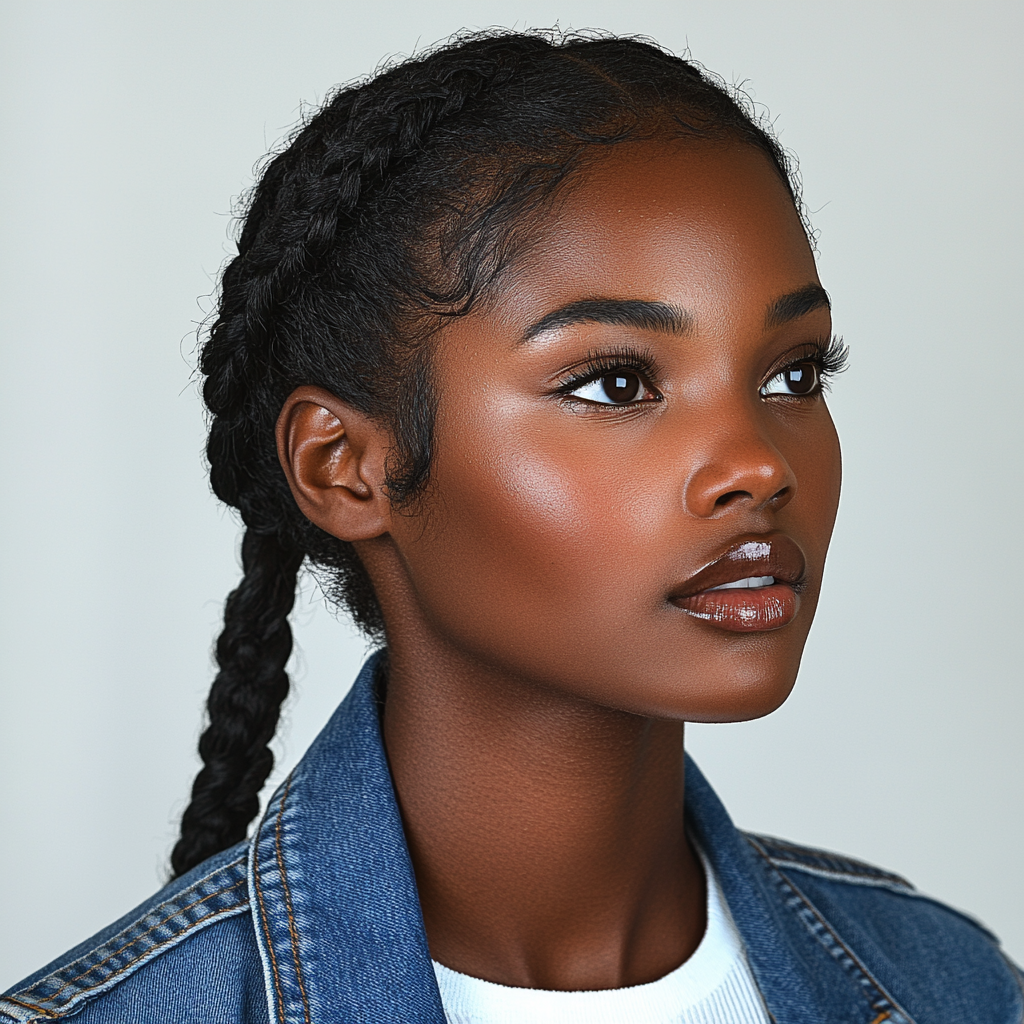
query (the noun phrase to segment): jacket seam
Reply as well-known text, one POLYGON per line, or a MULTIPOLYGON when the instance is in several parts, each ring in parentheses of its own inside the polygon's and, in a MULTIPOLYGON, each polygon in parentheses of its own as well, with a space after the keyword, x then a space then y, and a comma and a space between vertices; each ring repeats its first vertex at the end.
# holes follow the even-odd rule
POLYGON ((887 884, 911 890, 916 889, 910 881, 897 874, 851 858, 786 842, 775 838, 754 833, 740 833, 750 842, 759 847, 770 860, 784 862, 800 869, 838 875, 852 882, 856 880, 887 884), (775 854, 774 850, 788 851, 799 856, 793 860, 775 854), (830 861, 842 867, 826 867, 823 861, 830 861), (815 863, 807 863, 799 858, 804 858, 815 863))
POLYGON ((880 1011, 879 1016, 874 1019, 871 1024, 888 1019, 893 1009, 899 1012, 908 1024, 913 1024, 913 1020, 909 1015, 884 988, 828 923, 817 909, 788 877, 779 872, 792 891, 812 914, 819 924, 828 932, 856 969, 875 990, 878 998, 872 1001, 872 1008, 880 1011), (891 1009, 887 1010, 880 1003, 887 1003, 891 1009))
POLYGON ((303 974, 298 952, 298 936, 282 850, 281 841, 282 817, 290 791, 293 775, 290 773, 283 793, 275 824, 275 853, 281 877, 293 960, 303 1006, 303 1014, 306 1024, 310 1024, 310 1008, 304 985, 303 974))
POLYGON ((780 882, 794 894, 813 916, 823 930, 827 932, 846 956, 856 972, 872 986, 878 998, 870 1001, 872 1009, 879 1011, 879 1016, 873 1019, 869 1024, 877 1024, 890 1018, 893 1010, 902 1015, 905 1024, 914 1024, 913 1018, 906 1011, 877 980, 792 880, 773 864, 771 858, 757 842, 748 837, 749 842, 777 876, 780 882))
MULTIPOLYGON (((25 1002, 12 996, 5 996, 0 998, 4 1002, 12 1003, 30 1010, 37 1014, 41 1014, 48 1019, 58 1019, 58 1014, 36 1005, 25 1002)), ((14 1022, 17 1018, 5 1012, 3 1012, 3 1016, 14 1022)), ((33 1018, 38 1020, 39 1018, 33 1018)))
POLYGON ((277 999, 277 1019, 280 1024, 284 1024, 284 1003, 277 963, 272 939, 270 934, 267 913, 262 891, 262 887, 259 869, 260 855, 259 851, 260 841, 260 835, 258 831, 252 844, 253 854, 253 881, 259 907, 261 923, 271 967, 277 999))
POLYGON ((212 918, 235 912, 246 904, 240 902, 219 908, 185 925, 169 937, 146 947, 126 963, 108 973, 100 980, 82 987, 79 983, 90 974, 102 969, 114 959, 178 916, 210 900, 219 899, 245 883, 244 877, 230 885, 221 886, 184 906, 175 903, 188 893, 201 891, 201 886, 239 864, 241 859, 220 866, 133 921, 107 942, 112 943, 126 939, 137 925, 144 923, 148 916, 165 911, 173 911, 142 932, 129 938, 102 959, 74 976, 62 981, 60 974, 83 966, 89 956, 103 950, 106 942, 52 972, 16 994, 34 1000, 27 1002, 13 994, 2 998, 10 1002, 52 1017, 59 1015, 63 1009, 79 998, 113 981, 168 944, 183 940, 198 926, 212 918), (46 994, 42 990, 47 983, 63 981, 56 990, 46 994), (63 999, 60 1006, 55 1005, 58 999, 72 985, 76 990, 63 999), (52 1012, 39 1003, 50 1003, 56 1007, 52 1012))
POLYGON ((871 876, 851 874, 772 856, 769 851, 766 856, 772 864, 780 869, 787 868, 827 879, 851 884, 884 889, 905 895, 919 897, 920 895, 912 885, 898 883, 883 876, 871 876))
MULTIPOLYGON (((64 1015, 64 1011, 81 997, 95 990, 118 980, 119 976, 136 967, 142 962, 152 958, 152 954, 169 944, 175 944, 187 937, 194 930, 195 926, 214 918, 237 913, 240 908, 246 908, 248 904, 243 902, 211 912, 196 920, 185 930, 150 947, 140 956, 114 971, 101 980, 84 988, 80 988, 64 1001, 61 1007, 51 1011, 35 1003, 28 1003, 11 996, 1 997, 6 1001, 15 1003, 42 1014, 50 1019, 58 1019, 64 1015)), ((45 1002, 55 998, 56 992, 53 996, 47 996, 45 1002)), ((70 982, 62 986, 57 992, 63 991, 70 982)))
MULTIPOLYGON (((209 900, 223 895, 244 884, 244 878, 232 885, 205 896, 177 910, 152 926, 111 953, 105 958, 73 978, 67 980, 53 993, 45 998, 49 1001, 54 1000, 69 986, 74 984, 104 965, 139 941, 177 916, 209 900)), ((146 954, 179 937, 179 933, 148 948, 146 954)), ((195 925, 213 915, 208 914, 191 923, 185 932, 195 925)), ((79 990, 86 993, 104 982, 99 982, 79 990)), ((125 968, 121 968, 103 980, 108 980, 125 968)), ((43 981, 39 981, 29 992, 38 987, 43 981)), ((241 904, 235 904, 228 908, 223 909, 232 909, 241 904)), ((214 915, 221 911, 214 911, 214 915)))
MULTIPOLYGON (((901 884, 887 881, 885 875, 872 877, 855 875, 851 876, 827 869, 774 856, 761 845, 758 837, 747 834, 745 838, 753 845, 777 868, 799 871, 829 881, 886 890, 900 896, 933 904, 946 912, 957 916, 985 935, 991 941, 998 946, 1000 941, 984 924, 965 911, 949 905, 919 890, 911 883, 905 881, 901 884)), ((891 879, 900 877, 890 874, 891 879)))

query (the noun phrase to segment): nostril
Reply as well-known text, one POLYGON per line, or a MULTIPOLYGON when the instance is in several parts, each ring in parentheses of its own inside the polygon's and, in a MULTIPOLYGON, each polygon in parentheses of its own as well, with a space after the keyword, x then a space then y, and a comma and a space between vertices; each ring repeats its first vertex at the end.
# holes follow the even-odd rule
POLYGON ((788 501, 791 495, 791 486, 785 486, 775 493, 770 500, 774 505, 783 501, 788 501))
POLYGON ((735 500, 743 498, 753 498, 749 492, 741 490, 734 490, 720 495, 715 501, 715 508, 724 507, 735 500))

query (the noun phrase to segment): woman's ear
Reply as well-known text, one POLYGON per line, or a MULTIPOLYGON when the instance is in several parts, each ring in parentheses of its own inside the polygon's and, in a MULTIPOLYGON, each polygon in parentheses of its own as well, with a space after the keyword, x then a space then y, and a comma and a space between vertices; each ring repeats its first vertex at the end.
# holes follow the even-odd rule
POLYGON ((319 387, 304 386, 296 389, 287 398, 277 420, 276 431, 278 454, 292 493, 303 514, 324 531, 344 541, 368 540, 387 533, 390 525, 391 506, 385 490, 385 462, 392 444, 390 434, 371 418, 319 387))

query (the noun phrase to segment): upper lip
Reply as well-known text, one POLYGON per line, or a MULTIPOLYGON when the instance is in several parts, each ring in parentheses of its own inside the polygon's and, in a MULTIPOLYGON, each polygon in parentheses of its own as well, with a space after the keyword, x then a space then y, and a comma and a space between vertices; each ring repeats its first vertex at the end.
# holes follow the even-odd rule
POLYGON ((787 584, 799 591, 804 583, 806 571, 806 558, 797 543, 785 533, 751 534, 734 539, 724 551, 672 591, 670 595, 671 600, 683 599, 725 584, 750 577, 772 576, 777 583, 787 584))

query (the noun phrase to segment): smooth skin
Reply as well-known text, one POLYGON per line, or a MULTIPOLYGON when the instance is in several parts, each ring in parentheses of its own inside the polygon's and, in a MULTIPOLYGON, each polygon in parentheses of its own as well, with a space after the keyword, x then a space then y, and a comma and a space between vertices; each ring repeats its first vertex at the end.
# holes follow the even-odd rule
POLYGON ((412 510, 393 510, 384 491, 384 466, 392 443, 387 431, 319 388, 300 387, 288 398, 277 425, 280 457, 301 510, 325 531, 356 544, 384 610, 391 658, 383 735, 414 863, 431 954, 452 969, 508 985, 570 990, 620 987, 657 980, 696 949, 706 924, 704 875, 683 828, 683 722, 749 720, 777 709, 793 686, 816 603, 839 496, 841 452, 823 397, 764 394, 765 384, 832 331, 827 302, 784 301, 819 285, 813 257, 793 204, 763 153, 739 144, 650 141, 618 145, 580 174, 549 215, 526 259, 501 282, 487 303, 446 326, 433 342, 438 409, 430 488, 412 510), (794 618, 779 629, 737 633, 696 617, 672 599, 688 579, 742 538, 781 535, 795 542, 807 561, 794 618), (649 367, 636 401, 606 405, 568 378, 596 355, 611 364, 625 353, 640 353, 649 367), (671 324, 629 325, 586 320, 531 330, 544 318, 576 302, 655 302, 675 312, 671 324))

